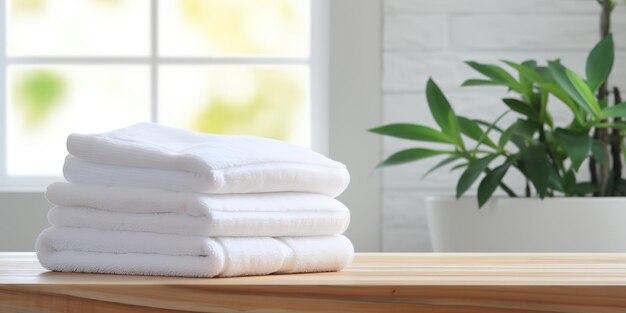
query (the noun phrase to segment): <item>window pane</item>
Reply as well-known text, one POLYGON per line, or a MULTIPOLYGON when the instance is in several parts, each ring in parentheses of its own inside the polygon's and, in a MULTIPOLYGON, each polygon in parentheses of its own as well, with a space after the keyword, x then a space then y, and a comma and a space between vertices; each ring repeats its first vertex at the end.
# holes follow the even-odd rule
POLYGON ((6 9, 8 30, 7 35, 7 52, 9 56, 145 56, 149 54, 150 34, 149 28, 150 8, 149 0, 25 0, 8 0, 6 9))
POLYGON ((73 132, 101 132, 150 119, 149 90, 149 68, 145 66, 77 66, 12 66, 8 68, 7 109, 7 171, 9 175, 60 175, 63 161, 67 153, 65 143, 67 135, 73 132))
POLYGON ((195 0, 161 0, 159 4, 159 50, 162 55, 169 56, 225 56, 240 55, 275 56, 297 56, 304 57, 308 55, 309 41, 309 1, 301 0, 195 0))
POLYGON ((227 134, 243 134, 269 137, 288 141, 308 147, 310 143, 310 128, 308 68, 304 66, 288 66, 260 67, 238 66, 172 66, 160 67, 159 92, 159 121, 162 123, 203 132, 227 134))

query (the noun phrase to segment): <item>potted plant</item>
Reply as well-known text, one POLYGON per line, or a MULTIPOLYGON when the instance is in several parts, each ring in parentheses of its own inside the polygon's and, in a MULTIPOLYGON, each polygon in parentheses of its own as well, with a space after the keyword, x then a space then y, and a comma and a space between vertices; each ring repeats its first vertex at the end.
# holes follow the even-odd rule
POLYGON ((508 95, 501 100, 506 110, 491 123, 457 115, 441 90, 432 79, 427 82, 426 95, 429 107, 438 129, 416 124, 390 124, 368 130, 377 134, 437 144, 442 148, 419 147, 403 150, 393 154, 380 163, 380 167, 403 164, 433 157, 445 157, 428 172, 448 166, 463 170, 456 185, 456 197, 431 197, 426 200, 428 220, 434 251, 618 252, 626 252, 626 197, 626 180, 622 179, 626 109, 617 88, 609 88, 608 82, 614 59, 614 46, 609 27, 611 12, 615 6, 614 0, 598 0, 602 7, 601 39, 587 56, 585 79, 555 59, 540 66, 534 59, 519 63, 504 61, 502 66, 472 62, 466 63, 485 77, 465 81, 462 86, 500 86, 508 88, 508 95), (526 182, 521 192, 510 187, 503 179, 509 171, 520 171, 526 182), (567 123, 557 124, 550 110, 559 105, 566 105, 573 118, 567 123), (474 183, 478 183, 476 198, 461 198, 474 183), (503 115, 516 115, 514 122, 503 126, 503 115), (497 188, 510 197, 492 197, 497 188), (580 178, 584 168, 588 169, 589 179, 580 178))

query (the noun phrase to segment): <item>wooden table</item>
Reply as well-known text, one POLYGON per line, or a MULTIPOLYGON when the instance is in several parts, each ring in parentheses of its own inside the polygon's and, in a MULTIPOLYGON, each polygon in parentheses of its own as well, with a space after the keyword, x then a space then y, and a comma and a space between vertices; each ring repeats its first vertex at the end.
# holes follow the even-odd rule
POLYGON ((353 264, 343 272, 211 279, 128 276, 48 272, 41 268, 33 253, 0 253, 0 312, 297 312, 501 312, 626 312, 626 254, 410 254, 372 253, 358 254, 353 264))

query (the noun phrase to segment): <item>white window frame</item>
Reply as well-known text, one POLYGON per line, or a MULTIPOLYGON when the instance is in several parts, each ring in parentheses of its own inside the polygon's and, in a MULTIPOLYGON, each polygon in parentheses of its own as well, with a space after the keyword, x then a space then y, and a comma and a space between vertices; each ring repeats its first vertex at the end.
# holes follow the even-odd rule
POLYGON ((6 32, 7 28, 6 17, 6 3, 0 5, 0 122, 0 191, 41 191, 48 184, 63 178, 55 176, 11 176, 7 174, 6 160, 7 110, 6 91, 7 85, 6 70, 9 65, 22 64, 35 65, 39 64, 54 65, 80 64, 85 65, 133 64, 150 66, 150 89, 151 121, 158 122, 158 110, 159 106, 157 94, 159 65, 168 64, 231 65, 303 65, 309 68, 311 148, 323 154, 328 154, 328 51, 329 47, 328 42, 329 5, 327 0, 310 0, 310 49, 308 57, 164 57, 158 55, 158 0, 150 0, 150 55, 146 57, 7 57, 6 50, 6 32))

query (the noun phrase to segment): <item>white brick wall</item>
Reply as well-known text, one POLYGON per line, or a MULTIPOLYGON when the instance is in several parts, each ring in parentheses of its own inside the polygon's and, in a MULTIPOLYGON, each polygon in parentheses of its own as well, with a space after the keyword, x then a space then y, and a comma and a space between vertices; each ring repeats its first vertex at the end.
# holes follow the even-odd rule
MULTIPOLYGON (((426 80, 432 76, 448 96, 457 112, 467 116, 493 119, 505 110, 499 100, 506 91, 493 88, 461 88, 460 84, 467 78, 480 76, 462 62, 468 60, 494 63, 501 59, 520 61, 531 58, 541 61, 559 58, 568 66, 582 73, 587 52, 598 39, 599 9, 594 0, 384 0, 383 77, 383 119, 384 123, 401 122, 413 122, 434 125, 426 104, 424 90, 426 80)), ((383 176, 383 251, 430 251, 423 201, 425 196, 439 194, 453 194, 458 173, 448 173, 445 169, 423 180, 419 179, 437 160, 385 169, 383 176)), ((618 85, 626 92, 626 4, 622 3, 614 14, 613 25, 618 52, 612 83, 618 85)), ((384 155, 417 144, 402 140, 384 139, 384 155)), ((569 117, 562 111, 552 112, 557 119, 565 120, 569 117)), ((520 176, 511 175, 512 185, 520 186, 520 176)))

